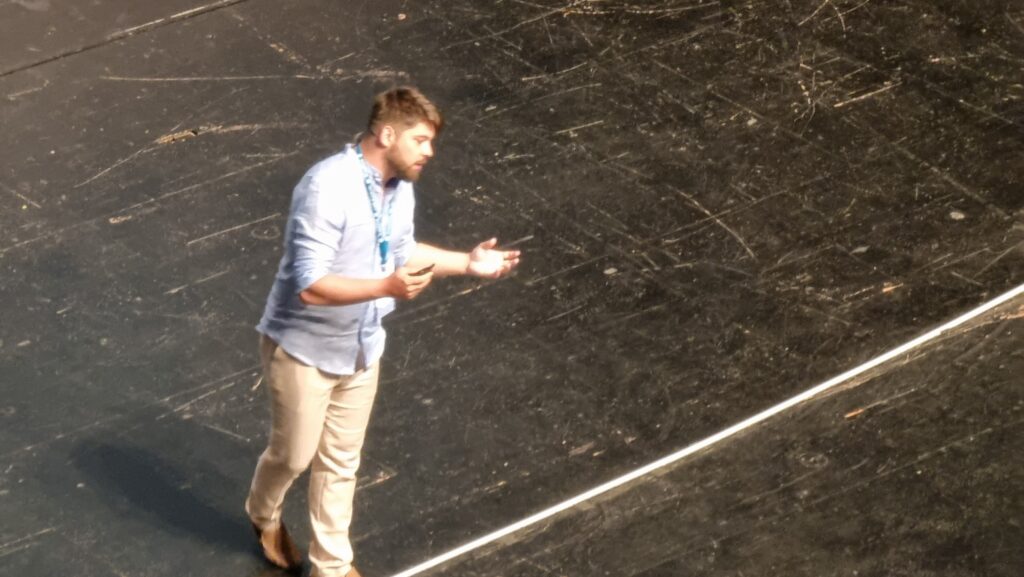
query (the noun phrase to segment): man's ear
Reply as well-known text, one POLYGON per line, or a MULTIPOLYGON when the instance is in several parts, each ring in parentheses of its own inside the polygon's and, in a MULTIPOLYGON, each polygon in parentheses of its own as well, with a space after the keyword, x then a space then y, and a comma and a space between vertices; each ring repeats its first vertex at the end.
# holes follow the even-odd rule
POLYGON ((398 135, 392 125, 385 125, 378 131, 378 144, 385 148, 389 148, 395 141, 398 135))

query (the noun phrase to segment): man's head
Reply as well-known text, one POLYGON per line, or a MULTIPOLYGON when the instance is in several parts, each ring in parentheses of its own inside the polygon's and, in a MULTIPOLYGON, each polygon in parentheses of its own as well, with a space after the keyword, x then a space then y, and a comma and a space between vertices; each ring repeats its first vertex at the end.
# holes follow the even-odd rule
POLYGON ((379 94, 375 97, 367 128, 367 132, 384 151, 384 158, 390 171, 403 180, 412 181, 418 180, 423 167, 433 155, 432 141, 444 126, 443 117, 434 105, 417 89, 410 87, 398 87, 379 94))

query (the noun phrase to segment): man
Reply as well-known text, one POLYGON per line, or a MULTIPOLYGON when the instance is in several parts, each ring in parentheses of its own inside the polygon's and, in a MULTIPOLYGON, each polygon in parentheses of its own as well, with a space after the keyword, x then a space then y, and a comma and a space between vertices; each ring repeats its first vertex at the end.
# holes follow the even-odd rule
POLYGON ((272 404, 272 428, 268 446, 259 460, 245 505, 267 560, 290 570, 300 567, 303 559, 281 522, 282 501, 293 480, 312 463, 309 502, 313 538, 309 549, 313 577, 358 577, 348 536, 357 467, 378 380, 379 360, 384 348, 383 317, 394 309, 395 300, 415 299, 437 276, 466 274, 490 279, 505 275, 519 263, 519 251, 497 251, 495 238, 484 242, 468 253, 447 251, 415 241, 413 233, 414 185, 433 153, 433 140, 444 124, 435 106, 414 88, 402 87, 379 94, 375 98, 366 132, 352 145, 313 166, 295 187, 285 234, 284 253, 260 323, 262 365, 272 404))

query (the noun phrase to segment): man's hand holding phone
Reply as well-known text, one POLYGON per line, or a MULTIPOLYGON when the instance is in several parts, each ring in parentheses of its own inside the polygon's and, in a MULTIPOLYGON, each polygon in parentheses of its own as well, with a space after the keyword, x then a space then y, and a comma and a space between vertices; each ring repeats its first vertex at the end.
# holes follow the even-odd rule
POLYGON ((432 272, 435 266, 433 263, 423 268, 411 273, 410 272, 411 276, 422 276, 432 272))
POLYGON ((428 266, 418 270, 414 270, 404 267, 396 269, 394 273, 386 279, 388 295, 400 300, 411 300, 417 297, 432 281, 434 264, 428 266))

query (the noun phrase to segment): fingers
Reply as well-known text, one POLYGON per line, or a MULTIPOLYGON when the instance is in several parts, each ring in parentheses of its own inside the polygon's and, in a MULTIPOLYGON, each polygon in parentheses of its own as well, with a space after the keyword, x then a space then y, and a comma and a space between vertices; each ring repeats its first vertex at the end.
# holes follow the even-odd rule
POLYGON ((410 269, 403 267, 396 270, 393 276, 397 279, 397 284, 395 297, 404 300, 411 300, 417 297, 430 283, 433 277, 433 271, 418 275, 412 275, 410 269))
POLYGON ((433 272, 429 272, 420 275, 412 276, 407 276, 407 286, 411 288, 417 288, 421 290, 431 283, 433 276, 433 272))
POLYGON ((416 298, 431 282, 433 277, 432 271, 421 275, 410 277, 412 282, 410 282, 407 289, 409 296, 408 295, 409 300, 416 298))
POLYGON ((506 251, 494 249, 498 240, 493 238, 480 244, 473 252, 471 256, 471 273, 482 278, 497 279, 507 274, 518 265, 521 252, 517 250, 510 250, 506 251))
POLYGON ((500 275, 502 276, 507 274, 511 272, 518 264, 518 258, 513 260, 507 260, 502 267, 500 275))
POLYGON ((507 274, 519 264, 520 251, 516 250, 512 251, 507 251, 503 253, 503 261, 499 276, 507 274))
POLYGON ((407 284, 419 284, 425 282, 429 283, 429 279, 432 279, 434 272, 431 270, 417 274, 412 274, 415 272, 420 272, 406 267, 401 267, 395 270, 394 274, 398 276, 407 284))

